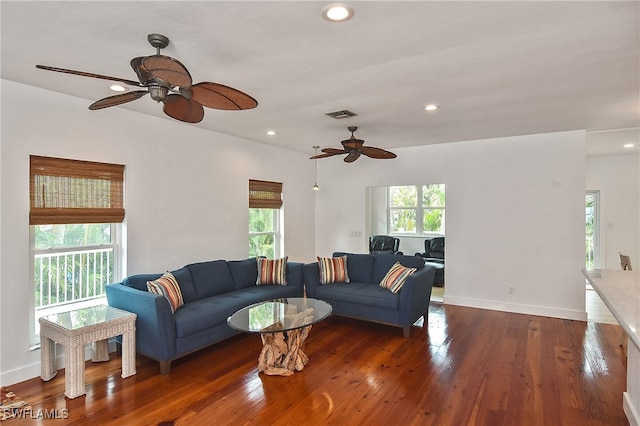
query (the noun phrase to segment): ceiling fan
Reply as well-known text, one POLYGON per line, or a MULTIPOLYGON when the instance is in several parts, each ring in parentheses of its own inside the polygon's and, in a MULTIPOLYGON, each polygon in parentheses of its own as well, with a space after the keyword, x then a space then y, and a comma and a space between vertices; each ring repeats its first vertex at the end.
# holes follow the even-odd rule
POLYGON ((35 65, 40 69, 120 82, 126 85, 140 87, 146 89, 128 92, 100 99, 89 106, 90 111, 115 106, 135 100, 149 93, 152 99, 158 102, 162 101, 164 105, 163 110, 169 116, 178 120, 190 123, 198 123, 204 118, 204 107, 225 110, 242 110, 255 108, 258 104, 254 98, 236 89, 220 84, 209 82, 203 82, 192 85, 192 78, 185 66, 177 60, 168 56, 160 55, 160 50, 168 46, 170 40, 165 36, 158 34, 148 34, 148 42, 157 49, 155 55, 132 58, 130 64, 138 77, 138 81, 85 72, 42 65, 35 65))
POLYGON ((353 162, 359 158, 361 154, 376 159, 389 159, 396 158, 396 154, 393 153, 380 148, 364 146, 364 140, 356 139, 354 133, 358 128, 354 126, 349 126, 348 129, 351 133, 351 137, 349 139, 341 141, 344 149, 326 148, 322 149, 323 154, 316 155, 309 158, 314 159, 324 158, 336 155, 347 154, 347 155, 344 159, 345 162, 349 163, 353 162))

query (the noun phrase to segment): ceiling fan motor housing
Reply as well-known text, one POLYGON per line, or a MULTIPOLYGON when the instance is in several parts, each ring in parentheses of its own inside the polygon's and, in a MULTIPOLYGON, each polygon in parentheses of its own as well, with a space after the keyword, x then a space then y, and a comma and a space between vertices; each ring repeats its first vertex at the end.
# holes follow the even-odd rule
POLYGON ((152 99, 159 102, 161 101, 165 101, 167 97, 168 89, 168 88, 163 86, 157 85, 153 85, 148 88, 150 95, 152 99))

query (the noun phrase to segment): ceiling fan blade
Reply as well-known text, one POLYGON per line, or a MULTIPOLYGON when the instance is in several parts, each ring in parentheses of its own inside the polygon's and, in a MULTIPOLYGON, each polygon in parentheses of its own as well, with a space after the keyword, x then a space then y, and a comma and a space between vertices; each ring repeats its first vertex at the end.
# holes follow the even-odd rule
MULTIPOLYGON (((173 87, 175 86, 189 88, 192 83, 192 79, 186 67, 176 59, 166 56, 161 55, 145 56, 141 58, 139 68, 141 68, 143 73, 148 71, 155 78, 163 81, 173 87)), ((134 57, 134 61, 138 59, 134 57)), ((139 74, 140 76, 140 72, 136 71, 139 74)))
POLYGON ((358 159, 360 156, 360 151, 354 150, 352 151, 350 151, 348 155, 344 158, 344 162, 351 163, 358 159))
POLYGON ((140 82, 144 84, 154 80, 153 74, 147 70, 142 65, 142 59, 145 57, 136 57, 131 60, 130 63, 131 66, 136 73, 140 82))
POLYGON ((170 94, 164 102, 164 112, 171 117, 178 120, 190 123, 197 123, 203 120, 204 114, 204 110, 203 106, 194 100, 190 100, 176 94, 170 94))
POLYGON ((334 155, 340 154, 344 154, 348 153, 348 151, 344 149, 329 148, 325 148, 321 150, 322 152, 334 155))
POLYGON ((136 100, 148 93, 147 91, 134 91, 107 97, 97 101, 90 105, 89 108, 91 110, 97 110, 118 105, 126 103, 131 101, 136 100))
POLYGON ((327 150, 332 150, 329 152, 327 152, 310 157, 310 159, 316 159, 325 158, 333 156, 348 153, 346 152, 348 151, 335 149, 327 148, 327 150))
POLYGON ((396 158, 396 154, 377 147, 373 147, 361 146, 361 150, 363 154, 371 158, 380 159, 389 159, 396 158))
POLYGON ((133 86, 144 87, 141 83, 136 81, 114 77, 98 74, 61 68, 54 67, 42 65, 36 65, 36 68, 40 69, 81 76, 101 79, 120 82, 124 84, 133 86))
POLYGON ((254 98, 245 93, 233 88, 220 84, 208 82, 202 82, 191 86, 192 98, 203 105, 210 108, 224 110, 242 110, 257 108, 258 103, 254 98))

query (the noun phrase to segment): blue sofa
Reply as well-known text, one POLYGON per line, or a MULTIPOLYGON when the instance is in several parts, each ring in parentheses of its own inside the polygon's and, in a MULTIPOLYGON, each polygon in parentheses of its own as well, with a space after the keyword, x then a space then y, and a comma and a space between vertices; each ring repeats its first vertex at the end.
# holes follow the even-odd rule
POLYGON ((402 327, 405 338, 409 338, 411 326, 423 315, 426 323, 435 272, 434 268, 425 264, 421 257, 384 254, 376 255, 335 252, 332 257, 347 256, 347 270, 350 283, 320 284, 319 266, 317 262, 304 265, 304 278, 307 296, 323 300, 332 305, 334 314, 395 326, 402 327), (394 293, 378 285, 397 260, 404 266, 418 269, 407 280, 398 293, 394 293))
POLYGON ((136 352, 160 362, 160 374, 168 375, 173 360, 239 333, 227 325, 227 318, 239 309, 254 303, 271 299, 291 297, 302 297, 304 293, 303 263, 287 262, 286 273, 287 285, 256 285, 258 273, 256 258, 232 261, 218 260, 190 264, 172 272, 178 283, 185 303, 173 313, 168 300, 164 296, 151 293, 147 290, 147 282, 159 278, 163 274, 140 274, 127 277, 122 282, 106 285, 108 305, 137 314, 136 329, 136 352))

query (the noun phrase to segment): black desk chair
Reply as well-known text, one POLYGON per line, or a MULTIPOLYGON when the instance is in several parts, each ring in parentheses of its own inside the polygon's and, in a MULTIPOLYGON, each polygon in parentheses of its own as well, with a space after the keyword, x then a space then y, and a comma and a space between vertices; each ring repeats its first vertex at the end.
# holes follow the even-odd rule
POLYGON ((383 235, 369 236, 369 253, 374 255, 383 254, 402 254, 402 252, 399 252, 399 246, 400 242, 399 238, 383 235))
POLYGON ((436 286, 440 286, 444 285, 444 278, 445 272, 444 268, 445 260, 445 237, 434 237, 425 239, 424 246, 425 244, 425 253, 415 253, 415 256, 423 257, 426 265, 432 266, 436 269, 435 273, 434 284, 436 286))

